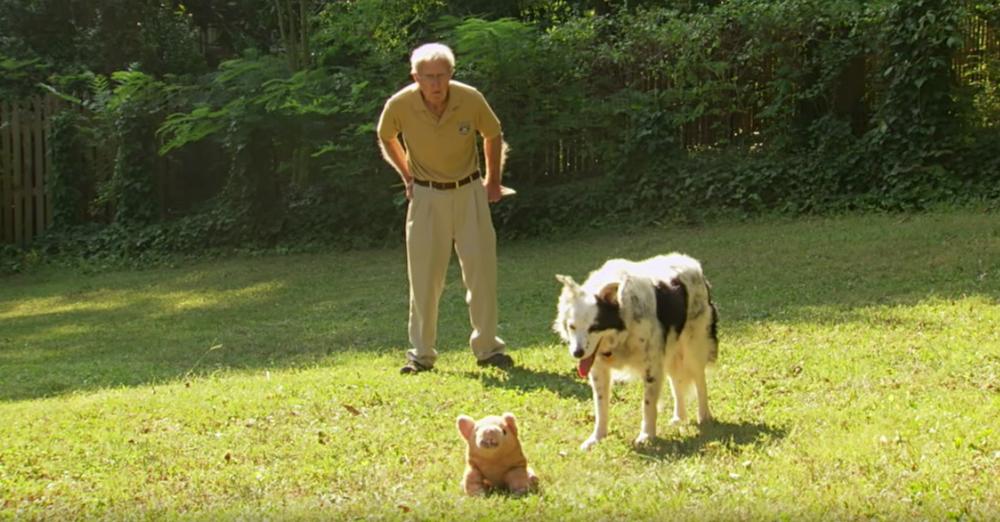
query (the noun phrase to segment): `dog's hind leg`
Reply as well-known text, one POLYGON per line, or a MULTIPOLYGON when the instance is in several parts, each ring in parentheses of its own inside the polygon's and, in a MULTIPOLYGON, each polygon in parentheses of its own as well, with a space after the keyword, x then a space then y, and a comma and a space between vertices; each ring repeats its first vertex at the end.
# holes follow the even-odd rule
POLYGON ((588 450, 607 435, 608 427, 608 418, 612 380, 610 367, 599 361, 590 369, 589 378, 593 392, 595 411, 595 421, 594 430, 590 437, 583 442, 580 447, 583 450, 588 450))
POLYGON ((704 366, 695 370, 694 380, 698 402, 698 423, 701 424, 711 421, 712 417, 708 406, 707 387, 705 371, 704 366))
POLYGON ((669 382, 671 387, 674 403, 673 415, 671 420, 671 424, 679 424, 685 421, 687 416, 686 409, 686 391, 690 384, 686 380, 674 375, 669 375, 669 382))
POLYGON ((709 409, 706 376, 706 367, 717 358, 717 342, 709 330, 710 325, 703 321, 699 321, 699 324, 693 327, 681 346, 679 362, 676 373, 680 380, 678 388, 685 392, 692 384, 697 396, 697 420, 699 424, 710 421, 712 417, 709 409))
POLYGON ((717 342, 708 335, 691 344, 695 347, 692 357, 688 358, 689 367, 687 372, 693 380, 697 395, 698 405, 698 415, 697 419, 699 424, 711 421, 712 417, 709 409, 706 376, 706 365, 713 360, 713 356, 717 353, 717 342))

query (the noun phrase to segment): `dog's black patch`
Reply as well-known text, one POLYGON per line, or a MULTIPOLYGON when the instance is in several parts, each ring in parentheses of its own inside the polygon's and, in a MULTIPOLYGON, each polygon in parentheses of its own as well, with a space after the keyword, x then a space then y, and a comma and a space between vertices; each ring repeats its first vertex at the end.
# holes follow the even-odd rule
POLYGON ((620 331, 626 329, 620 313, 620 308, 617 304, 606 301, 598 297, 597 302, 598 313, 594 323, 589 327, 588 332, 594 332, 610 330, 612 329, 620 331))
POLYGON ((708 362, 716 362, 718 358, 718 341, 717 334, 718 312, 715 304, 710 302, 711 313, 712 315, 709 330, 709 335, 713 342, 708 357, 708 362))
POLYGON ((718 340, 717 326, 718 322, 718 315, 717 308, 715 303, 710 303, 711 311, 711 320, 710 329, 709 333, 712 340, 717 342, 718 340))
POLYGON ((717 343, 718 340, 717 335, 718 311, 716 305, 712 299, 712 287, 709 281, 706 278, 705 282, 709 304, 711 311, 710 335, 711 339, 717 343))
POLYGON ((679 335, 685 326, 687 315, 687 289, 679 279, 675 278, 669 284, 661 282, 655 287, 657 317, 663 327, 664 342, 671 328, 679 335))

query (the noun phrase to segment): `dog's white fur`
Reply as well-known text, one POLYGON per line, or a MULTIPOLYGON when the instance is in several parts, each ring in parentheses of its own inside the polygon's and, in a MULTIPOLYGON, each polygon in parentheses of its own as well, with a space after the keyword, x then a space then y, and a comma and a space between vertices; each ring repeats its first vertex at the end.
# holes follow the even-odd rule
POLYGON ((579 285, 570 276, 556 275, 563 287, 553 328, 568 345, 570 354, 581 361, 580 373, 588 369, 595 406, 595 424, 593 433, 580 447, 587 450, 607 435, 608 413, 612 378, 634 376, 644 378, 644 399, 641 429, 634 443, 643 444, 655 437, 657 409, 665 375, 669 380, 674 401, 673 424, 686 419, 685 395, 693 383, 697 395, 699 424, 710 420, 705 372, 707 365, 716 359, 718 351, 715 328, 717 313, 710 297, 710 289, 698 261, 684 254, 672 253, 637 262, 621 259, 609 260, 579 285), (664 314, 673 314, 674 323, 663 324, 664 314), (683 327, 677 332, 676 321, 683 317, 683 327), (608 321, 617 322, 617 326, 608 328, 608 321), (666 296, 672 292, 673 302, 666 296))

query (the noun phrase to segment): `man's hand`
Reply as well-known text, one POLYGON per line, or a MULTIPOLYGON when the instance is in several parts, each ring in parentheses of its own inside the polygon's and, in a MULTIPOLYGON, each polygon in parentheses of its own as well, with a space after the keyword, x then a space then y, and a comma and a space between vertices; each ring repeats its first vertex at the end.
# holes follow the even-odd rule
POLYGON ((501 190, 501 186, 499 182, 493 183, 483 181, 486 188, 487 196, 489 203, 495 203, 501 200, 503 196, 501 190))
POLYGON ((405 196, 408 201, 412 201, 413 198, 414 182, 411 180, 407 182, 404 182, 405 190, 405 196))

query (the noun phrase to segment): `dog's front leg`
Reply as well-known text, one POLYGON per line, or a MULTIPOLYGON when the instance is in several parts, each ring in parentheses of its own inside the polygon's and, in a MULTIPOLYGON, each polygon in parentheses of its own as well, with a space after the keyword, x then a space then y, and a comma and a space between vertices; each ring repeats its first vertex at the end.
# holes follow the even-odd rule
POLYGON ((611 387, 611 368, 599 361, 591 368, 589 379, 592 387, 595 410, 595 421, 594 430, 590 437, 581 444, 580 449, 588 450, 607 435, 608 417, 611 387))
POLYGON ((655 355, 660 352, 651 346, 650 353, 647 360, 647 368, 644 378, 644 396, 642 422, 640 432, 634 442, 637 445, 646 444, 656 436, 656 425, 658 410, 658 403, 664 380, 664 371, 661 358, 655 355))

